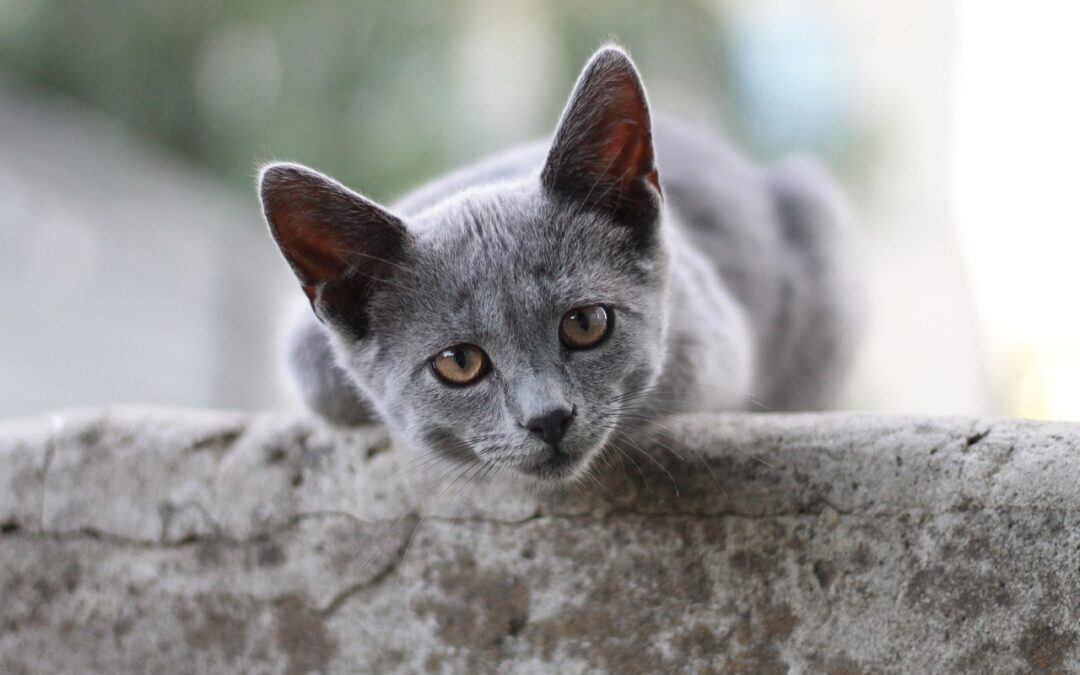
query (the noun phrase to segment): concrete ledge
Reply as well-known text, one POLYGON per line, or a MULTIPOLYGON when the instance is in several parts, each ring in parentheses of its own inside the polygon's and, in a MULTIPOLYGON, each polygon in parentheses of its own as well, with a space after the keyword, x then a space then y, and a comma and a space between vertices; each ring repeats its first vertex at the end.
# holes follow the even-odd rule
POLYGON ((72 413, 0 424, 0 672, 462 672, 499 670, 578 672, 1078 672, 1080 663, 1080 425, 1018 421, 825 415, 723 415, 670 418, 605 467, 597 483, 563 495, 533 495, 510 481, 471 482, 456 469, 415 462, 376 428, 344 432, 307 418, 126 408, 72 413))

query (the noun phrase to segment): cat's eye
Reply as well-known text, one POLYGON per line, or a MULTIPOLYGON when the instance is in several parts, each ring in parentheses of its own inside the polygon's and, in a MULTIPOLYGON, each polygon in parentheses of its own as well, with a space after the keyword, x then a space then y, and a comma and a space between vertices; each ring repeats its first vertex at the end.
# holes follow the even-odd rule
POLYGON ((432 367, 437 376, 446 383, 459 386, 470 384, 482 378, 491 367, 487 356, 480 348, 470 344, 459 344, 443 350, 432 359, 432 367))
POLYGON ((567 348, 579 350, 594 347, 601 343, 609 332, 612 322, 612 313, 610 309, 602 305, 597 304, 576 308, 566 313, 561 321, 559 331, 561 340, 567 348))

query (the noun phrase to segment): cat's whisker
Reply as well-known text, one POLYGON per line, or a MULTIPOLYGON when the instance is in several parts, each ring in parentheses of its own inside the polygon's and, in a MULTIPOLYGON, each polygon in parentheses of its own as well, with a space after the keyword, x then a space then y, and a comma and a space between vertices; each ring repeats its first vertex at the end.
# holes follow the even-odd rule
MULTIPOLYGON (((670 451, 674 453, 674 450, 667 446, 662 439, 661 435, 656 432, 657 427, 664 429, 672 436, 678 435, 672 428, 657 422, 656 420, 648 417, 642 417, 641 420, 647 425, 643 428, 637 429, 637 432, 670 451)), ((715 476, 708 456, 704 451, 687 446, 682 446, 683 449, 688 451, 697 456, 697 461, 705 466, 711 477, 714 484, 718 487, 720 487, 718 480, 715 476)))
MULTIPOLYGON (((484 461, 479 461, 471 471, 463 472, 462 476, 465 478, 456 492, 450 498, 450 502, 453 506, 462 495, 464 491, 478 474, 488 466, 488 463, 484 461)), ((456 484, 460 479, 460 477, 454 480, 456 484)))
POLYGON ((585 496, 584 488, 582 484, 582 480, 580 476, 575 476, 573 479, 565 483, 565 485, 574 489, 575 493, 579 496, 585 496))
POLYGON ((647 387, 639 389, 631 390, 604 402, 607 404, 611 404, 620 402, 643 396, 648 396, 651 392, 656 391, 656 387, 647 387))
POLYGON ((435 456, 429 457, 426 461, 416 465, 400 475, 402 479, 411 478, 411 474, 424 472, 429 469, 436 470, 444 470, 449 467, 456 466, 458 462, 452 458, 448 457, 440 456, 436 452, 435 456))
POLYGON ((752 456, 752 459, 775 471, 776 467, 771 464, 761 457, 759 456, 752 456))
POLYGON ((465 489, 471 486, 478 486, 483 484, 489 477, 493 477, 498 471, 510 461, 508 457, 498 457, 484 462, 484 466, 480 471, 474 472, 458 491, 458 494, 452 499, 452 503, 459 497, 463 497, 465 489))
POLYGON ((654 436, 649 440, 654 444, 673 455, 679 460, 684 463, 689 463, 684 457, 667 444, 660 441, 658 437, 654 436))
MULTIPOLYGON (((693 453, 697 456, 696 462, 704 466, 707 473, 713 486, 726 496, 726 492, 723 488, 713 469, 708 456, 702 451, 686 447, 685 449, 693 453)), ((656 424, 651 420, 645 419, 649 423, 649 427, 637 429, 634 431, 644 437, 647 441, 660 447, 678 457, 688 464, 692 463, 684 459, 677 453, 656 434, 649 428, 656 424)))
POLYGON ((401 576, 405 567, 404 562, 407 558, 410 551, 414 543, 416 536, 420 529, 424 520, 423 516, 418 514, 417 517, 417 522, 410 533, 400 556, 400 561, 395 567, 394 578, 396 583, 401 584, 401 576))
POLYGON ((595 474, 596 469, 595 465, 591 465, 582 472, 582 477, 599 490, 603 490, 603 484, 595 474))
MULTIPOLYGON (((499 458, 487 458, 486 456, 494 453, 501 449, 499 446, 483 449, 478 451, 474 451, 477 459, 475 467, 473 471, 464 471, 458 477, 454 479, 454 483, 459 482, 464 476, 465 479, 460 488, 453 495, 450 500, 452 505, 463 494, 465 489, 483 472, 485 476, 490 471, 490 467, 494 462, 498 462, 499 458)), ((489 434, 488 437, 494 437, 496 434, 489 434)))
POLYGON ((416 292, 418 289, 412 286, 384 276, 374 275, 359 269, 355 269, 350 271, 346 278, 360 276, 371 280, 377 284, 386 284, 407 292, 416 292))
POLYGON ((399 466, 387 476, 387 480, 397 477, 399 474, 403 476, 411 471, 419 469, 432 463, 437 460, 445 460, 449 459, 442 449, 435 449, 423 453, 399 466))
POLYGON ((650 426, 655 426, 673 434, 675 433, 671 427, 659 421, 661 418, 625 411, 627 410, 618 410, 617 414, 620 419, 628 419, 643 422, 650 426))
POLYGON ((448 470, 438 479, 437 483, 443 485, 442 489, 438 492, 438 496, 442 497, 450 486, 476 465, 477 460, 471 458, 453 466, 448 470), (453 480, 448 482, 447 479, 454 474, 453 480))
MULTIPOLYGON (((362 570, 370 567, 384 552, 386 546, 397 532, 403 522, 410 516, 414 515, 413 512, 407 512, 402 514, 395 519, 387 533, 381 538, 374 551, 370 553, 361 565, 362 570)), ((361 553, 359 543, 354 551, 353 560, 361 553)))
POLYGON ((640 465, 627 453, 618 445, 614 443, 611 447, 615 449, 620 455, 630 461, 642 478, 643 483, 647 481, 645 474, 640 465))
POLYGON ((488 467, 481 475, 478 479, 478 484, 483 484, 488 478, 492 476, 493 472, 501 465, 504 460, 498 458, 488 461, 488 467))
POLYGON ((489 433, 443 443, 438 447, 410 460, 405 464, 399 467, 387 477, 391 478, 399 474, 403 475, 412 471, 417 471, 433 464, 459 460, 451 455, 451 453, 463 452, 471 452, 478 455, 474 448, 474 444, 502 436, 501 434, 489 433))
POLYGON ((415 271, 391 260, 361 251, 354 250, 342 251, 342 254, 347 257, 361 257, 369 259, 389 265, 407 274, 412 275, 416 273, 415 271))
POLYGON ((429 467, 433 465, 438 466, 450 462, 455 462, 459 461, 448 453, 448 451, 461 450, 469 449, 464 446, 457 448, 450 446, 444 446, 428 452, 410 461, 393 472, 388 478, 398 474, 405 475, 411 472, 416 472, 429 467))
POLYGON ((679 496, 679 489, 674 477, 662 463, 642 448, 626 433, 616 429, 615 432, 629 444, 631 448, 636 450, 642 454, 662 470, 666 474, 673 485, 675 490, 676 496, 679 496))
MULTIPOLYGON (((687 398, 675 395, 670 395, 665 397, 649 398, 642 401, 643 405, 654 405, 659 404, 678 405, 680 404, 685 407, 677 409, 671 409, 673 413, 684 413, 697 412, 697 408, 686 408, 687 398)), ((773 412, 774 409, 759 401, 747 399, 746 402, 759 411, 768 412, 773 412)))
POLYGON ((665 430, 669 433, 674 434, 674 431, 668 426, 651 417, 634 413, 619 409, 611 412, 616 419, 616 423, 620 420, 627 419, 641 423, 645 427, 643 428, 639 425, 635 425, 635 432, 651 436, 650 440, 683 462, 687 463, 686 459, 672 448, 666 444, 659 441, 655 434, 649 435, 649 427, 657 427, 665 430))
MULTIPOLYGON (((639 399, 646 398, 659 402, 668 402, 683 403, 687 400, 685 391, 677 391, 660 384, 654 384, 628 391, 607 401, 606 404, 612 404, 631 401, 639 399)), ((728 394, 737 394, 753 405, 767 411, 773 409, 760 400, 751 392, 736 392, 734 388, 715 383, 697 383, 693 386, 700 388, 710 389, 728 394)))
POLYGON ((475 485, 481 485, 494 480, 504 462, 503 460, 496 459, 489 462, 487 467, 477 480, 475 485))

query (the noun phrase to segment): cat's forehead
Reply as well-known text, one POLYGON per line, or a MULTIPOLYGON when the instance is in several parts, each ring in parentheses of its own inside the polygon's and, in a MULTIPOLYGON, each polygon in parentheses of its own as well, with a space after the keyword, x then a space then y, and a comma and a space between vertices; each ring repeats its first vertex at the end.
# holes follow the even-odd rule
POLYGON ((424 350, 440 346, 447 339, 476 340, 489 347, 520 342, 519 337, 550 332, 552 323, 571 308, 595 302, 632 303, 642 281, 633 274, 620 251, 626 244, 617 227, 595 214, 570 211, 544 201, 542 197, 519 191, 465 196, 426 213, 409 224, 414 228, 412 251, 402 283, 389 287, 380 304, 380 313, 396 326, 395 333, 410 343, 421 343, 424 350))
POLYGON ((610 283, 618 276, 618 253, 623 244, 619 232, 595 214, 567 210, 525 189, 469 193, 426 214, 418 233, 419 265, 432 282, 465 294, 487 289, 480 297, 512 293, 525 302, 533 297, 573 292, 583 286, 610 283))

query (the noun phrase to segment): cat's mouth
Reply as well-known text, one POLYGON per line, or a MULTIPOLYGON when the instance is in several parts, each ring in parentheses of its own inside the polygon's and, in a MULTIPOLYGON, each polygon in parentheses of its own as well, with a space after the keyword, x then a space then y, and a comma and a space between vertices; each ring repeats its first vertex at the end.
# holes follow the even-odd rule
POLYGON ((571 477, 580 465, 584 455, 576 454, 571 454, 561 450, 552 449, 535 457, 527 459, 516 465, 517 470, 529 476, 546 480, 560 480, 571 477))
POLYGON ((556 447, 546 446, 541 449, 534 446, 525 454, 519 456, 513 467, 517 472, 538 480, 557 484, 572 482, 586 472, 592 462, 601 452, 610 435, 610 430, 599 434, 591 433, 577 434, 567 438, 556 447))

